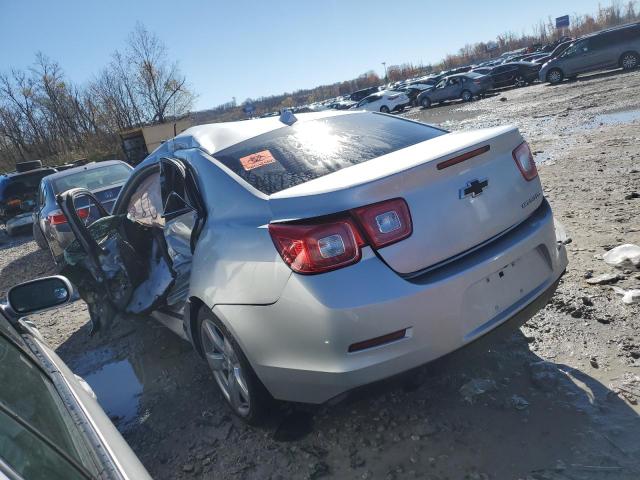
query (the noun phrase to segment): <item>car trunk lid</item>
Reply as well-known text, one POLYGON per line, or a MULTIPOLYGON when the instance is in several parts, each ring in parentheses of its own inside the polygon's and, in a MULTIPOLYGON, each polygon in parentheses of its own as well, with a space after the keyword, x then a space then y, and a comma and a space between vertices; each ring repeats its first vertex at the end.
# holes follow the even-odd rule
POLYGON ((538 178, 528 181, 524 179, 513 158, 513 150, 524 141, 517 129, 512 127, 500 127, 466 132, 450 133, 341 170, 271 195, 270 202, 275 221, 297 220, 340 212, 393 198, 404 197, 410 209, 413 227, 411 236, 395 244, 379 249, 378 254, 392 269, 403 275, 410 275, 455 257, 497 236, 526 219, 542 203, 542 190, 538 178), (457 163, 453 160, 465 155, 471 157, 457 163))

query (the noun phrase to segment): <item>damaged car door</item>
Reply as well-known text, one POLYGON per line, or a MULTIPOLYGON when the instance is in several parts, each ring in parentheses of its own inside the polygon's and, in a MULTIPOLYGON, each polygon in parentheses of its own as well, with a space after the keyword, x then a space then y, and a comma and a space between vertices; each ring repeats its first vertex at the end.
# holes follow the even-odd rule
POLYGON ((180 311, 187 295, 192 253, 195 243, 194 231, 199 231, 204 219, 204 210, 198 196, 195 180, 184 163, 179 160, 164 158, 135 172, 123 189, 112 215, 108 214, 93 195, 85 189, 72 189, 58 196, 58 202, 68 220, 76 239, 64 252, 65 264, 63 271, 78 287, 80 294, 88 304, 94 332, 119 313, 145 314, 164 309, 180 311), (85 197, 100 210, 100 218, 86 226, 77 212, 85 197))

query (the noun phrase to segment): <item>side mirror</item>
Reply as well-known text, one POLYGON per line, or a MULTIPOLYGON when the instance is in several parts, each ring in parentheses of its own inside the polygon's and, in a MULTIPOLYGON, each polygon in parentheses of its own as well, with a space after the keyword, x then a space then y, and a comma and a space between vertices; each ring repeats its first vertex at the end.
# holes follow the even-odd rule
POLYGON ((15 286, 9 290, 7 297, 9 306, 14 312, 20 315, 24 315, 51 308, 67 303, 73 298, 73 288, 70 282, 64 276, 52 276, 34 280, 15 286))

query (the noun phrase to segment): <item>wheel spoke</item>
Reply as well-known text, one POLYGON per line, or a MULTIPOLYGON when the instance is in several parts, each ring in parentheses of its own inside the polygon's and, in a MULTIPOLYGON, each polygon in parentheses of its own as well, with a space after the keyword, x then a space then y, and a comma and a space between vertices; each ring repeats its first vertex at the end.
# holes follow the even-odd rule
POLYGON ((240 390, 240 392, 244 398, 248 401, 249 397, 249 393, 248 388, 244 380, 240 367, 236 367, 233 369, 234 373, 235 380, 240 390))
POLYGON ((218 371, 222 371, 225 361, 224 356, 220 354, 215 353, 205 352, 205 356, 208 363, 210 367, 214 370, 218 371))
POLYGON ((212 343, 215 348, 220 353, 225 353, 224 349, 226 340, 217 332, 215 327, 210 321, 205 321, 204 328, 206 336, 210 339, 212 343))

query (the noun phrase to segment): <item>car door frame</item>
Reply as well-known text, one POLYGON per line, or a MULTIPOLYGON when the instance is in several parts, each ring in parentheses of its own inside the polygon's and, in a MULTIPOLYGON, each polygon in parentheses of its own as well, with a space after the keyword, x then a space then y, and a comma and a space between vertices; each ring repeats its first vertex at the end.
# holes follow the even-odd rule
MULTIPOLYGON (((176 168, 183 174, 185 192, 189 192, 189 199, 193 201, 193 205, 186 202, 188 207, 197 212, 197 218, 193 228, 190 243, 191 253, 195 251, 195 245, 205 223, 207 214, 195 174, 187 162, 179 159, 167 157, 162 157, 156 161, 147 165, 134 172, 122 189, 110 215, 93 193, 86 189, 78 188, 69 190, 58 195, 57 202, 67 217, 71 230, 89 259, 92 276, 99 281, 103 281, 105 277, 101 267, 100 256, 105 251, 90 234, 88 228, 79 217, 75 208, 75 199, 81 196, 87 196, 99 210, 99 218, 127 214, 126 208, 131 197, 138 187, 148 176, 161 169, 164 162, 176 168)), ((171 213, 172 217, 188 212, 186 208, 182 211, 171 213)), ((163 197, 163 208, 166 203, 163 197)), ((159 247, 166 249, 165 244, 159 247)), ((110 292, 106 292, 111 299, 110 292)), ((166 217, 164 210, 162 216, 166 217)))

